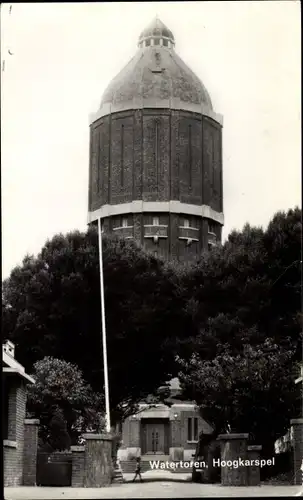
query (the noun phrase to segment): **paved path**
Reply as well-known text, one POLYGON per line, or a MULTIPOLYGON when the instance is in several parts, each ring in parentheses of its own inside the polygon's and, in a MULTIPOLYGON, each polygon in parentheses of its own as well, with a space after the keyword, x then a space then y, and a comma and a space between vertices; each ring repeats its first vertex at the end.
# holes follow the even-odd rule
POLYGON ((163 470, 156 470, 143 473, 143 484, 138 481, 132 483, 133 474, 124 474, 124 483, 115 483, 109 487, 105 488, 84 488, 28 487, 4 488, 4 500, 68 500, 75 499, 79 500, 92 499, 108 499, 115 498, 119 499, 138 498, 182 498, 225 497, 250 497, 303 496, 303 486, 280 486, 266 485, 258 487, 223 487, 220 485, 205 485, 191 482, 191 474, 173 473, 163 470))
POLYGON ((4 488, 4 500, 68 500, 75 499, 79 500, 90 499, 106 499, 115 498, 119 499, 138 498, 182 498, 225 497, 258 497, 299 496, 300 492, 303 488, 298 486, 272 486, 250 487, 223 487, 219 485, 203 485, 195 483, 160 480, 157 482, 152 481, 150 482, 137 483, 127 482, 123 484, 112 485, 111 487, 94 489, 90 488, 74 488, 30 487, 4 488))

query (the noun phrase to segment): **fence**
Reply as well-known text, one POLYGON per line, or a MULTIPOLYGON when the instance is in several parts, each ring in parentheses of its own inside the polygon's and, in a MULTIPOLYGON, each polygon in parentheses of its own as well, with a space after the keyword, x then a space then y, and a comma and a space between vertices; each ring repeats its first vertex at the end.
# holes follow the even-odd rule
POLYGON ((36 481, 38 486, 55 486, 60 487, 71 486, 72 470, 72 456, 71 452, 56 452, 50 453, 38 451, 37 458, 37 472, 36 481))

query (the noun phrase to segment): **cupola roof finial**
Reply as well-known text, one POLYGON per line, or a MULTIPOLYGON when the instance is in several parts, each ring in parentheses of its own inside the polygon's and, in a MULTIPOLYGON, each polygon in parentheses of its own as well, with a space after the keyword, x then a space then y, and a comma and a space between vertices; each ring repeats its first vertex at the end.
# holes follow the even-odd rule
POLYGON ((143 30, 139 38, 139 46, 144 40, 149 39, 158 39, 160 38, 165 39, 169 42, 174 46, 175 45, 175 41, 173 33, 169 30, 159 18, 158 14, 156 14, 155 18, 149 26, 143 30))

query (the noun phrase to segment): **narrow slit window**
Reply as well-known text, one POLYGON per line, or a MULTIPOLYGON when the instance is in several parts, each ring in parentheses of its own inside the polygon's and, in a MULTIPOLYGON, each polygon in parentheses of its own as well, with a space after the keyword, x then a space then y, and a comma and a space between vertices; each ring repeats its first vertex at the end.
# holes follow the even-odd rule
POLYGON ((196 417, 190 417, 188 419, 187 438, 188 442, 197 442, 198 440, 198 418, 196 417))
POLYGON ((121 130, 121 186, 125 185, 124 184, 124 126, 122 123, 121 130))
POLYGON ((198 441, 198 418, 196 417, 194 417, 193 421, 194 421, 193 438, 194 441, 198 441))
POLYGON ((156 178, 156 185, 158 186, 159 165, 159 124, 158 120, 156 120, 155 125, 155 160, 156 178))
POLYGON ((215 187, 215 146, 214 135, 212 132, 212 138, 211 142, 212 150, 212 164, 211 162, 212 168, 212 188, 214 191, 215 187))
POLYGON ((208 232, 214 234, 215 234, 215 228, 213 224, 211 223, 209 223, 208 226, 208 232))
POLYGON ((184 226, 185 228, 189 228, 190 226, 189 219, 184 219, 184 226))
POLYGON ((159 224, 159 217, 155 216, 157 217, 153 217, 153 224, 154 226, 158 226, 159 224))
POLYGON ((100 163, 99 159, 100 157, 100 142, 101 144, 100 137, 100 133, 97 133, 96 136, 96 154, 95 158, 97 175, 97 190, 99 193, 101 185, 100 173, 100 163))
POLYGON ((127 218, 123 218, 122 221, 122 227, 128 227, 128 222, 127 218))
POLYGON ((192 441, 192 431, 191 418, 188 418, 188 441, 192 441))
POLYGON ((188 159, 189 177, 189 185, 191 188, 192 184, 192 129, 191 125, 189 125, 188 134, 188 159))

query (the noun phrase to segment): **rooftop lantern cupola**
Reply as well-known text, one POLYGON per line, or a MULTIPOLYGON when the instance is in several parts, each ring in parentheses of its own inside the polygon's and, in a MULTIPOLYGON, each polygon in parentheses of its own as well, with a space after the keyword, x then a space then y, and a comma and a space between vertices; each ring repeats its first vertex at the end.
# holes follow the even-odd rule
POLYGON ((141 34, 139 38, 138 45, 139 48, 143 48, 151 46, 164 46, 170 48, 175 47, 175 41, 173 33, 172 33, 157 16, 153 21, 141 34))

